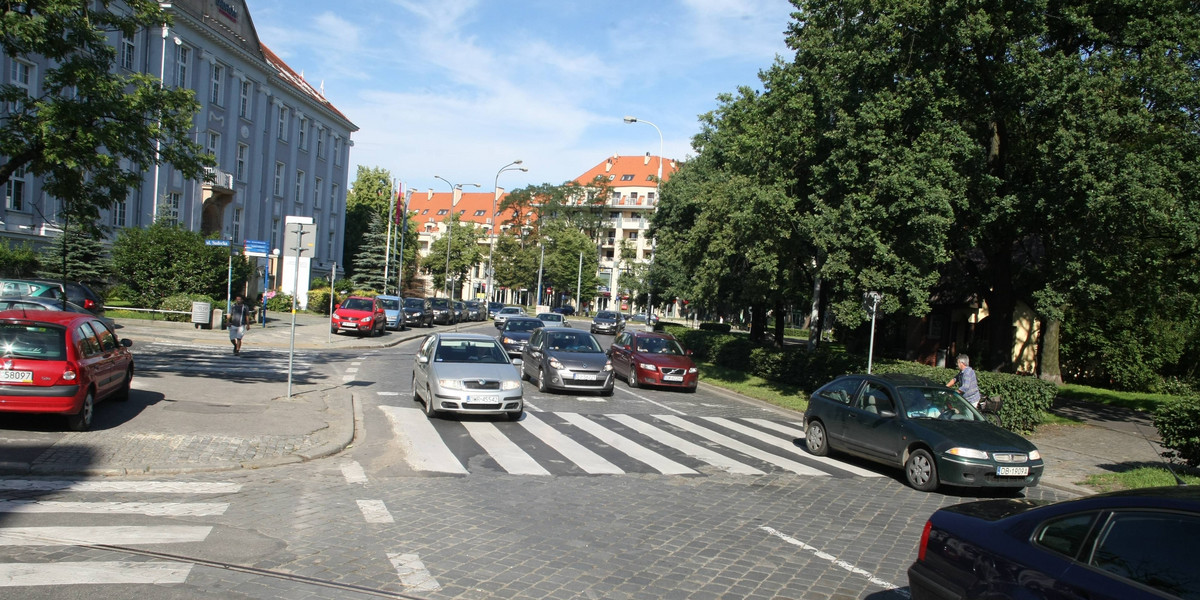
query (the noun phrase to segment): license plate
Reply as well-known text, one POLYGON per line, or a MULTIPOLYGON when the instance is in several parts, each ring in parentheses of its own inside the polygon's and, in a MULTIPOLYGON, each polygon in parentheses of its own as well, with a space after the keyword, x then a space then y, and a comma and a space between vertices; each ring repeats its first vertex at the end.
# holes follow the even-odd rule
POLYGON ((467 396, 465 401, 467 404, 476 403, 493 403, 498 402, 498 397, 494 395, 476 395, 474 396, 467 396))
POLYGON ((357 324, 353 323, 343 323, 339 326, 342 328, 354 329, 357 328, 357 324))
POLYGON ((589 381, 593 381, 597 380, 597 376, 593 374, 585 374, 577 373, 573 376, 575 380, 589 381))
POLYGON ((997 468, 997 476, 1027 476, 1029 469, 1027 466, 1016 467, 1012 466, 1001 466, 997 468))
POLYGON ((4 370, 0 372, 0 381, 10 382, 31 383, 33 374, 31 371, 24 371, 4 370))
POLYGON ((683 382, 683 376, 673 375, 665 375, 662 377, 663 381, 678 382, 683 382))

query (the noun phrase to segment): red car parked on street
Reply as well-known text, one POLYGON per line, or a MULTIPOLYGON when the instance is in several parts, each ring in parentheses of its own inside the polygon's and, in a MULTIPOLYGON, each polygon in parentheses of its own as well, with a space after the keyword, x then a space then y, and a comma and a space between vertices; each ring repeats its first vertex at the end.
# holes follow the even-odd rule
POLYGON ((624 377, 630 387, 649 385, 680 388, 693 393, 698 385, 698 370, 688 351, 683 350, 674 336, 665 333, 627 330, 617 336, 610 347, 608 353, 617 376, 624 377))
POLYGON ((66 416, 68 428, 75 431, 86 431, 92 424, 95 403, 107 399, 124 400, 128 398, 134 370, 133 357, 129 350, 132 341, 119 339, 112 328, 94 315, 54 311, 19 310, 0 311, 0 412, 61 414, 66 416))
POLYGON ((350 296, 339 305, 331 316, 331 333, 337 333, 341 331, 352 332, 370 336, 382 335, 387 326, 387 318, 386 313, 381 302, 375 298, 356 296, 350 296))

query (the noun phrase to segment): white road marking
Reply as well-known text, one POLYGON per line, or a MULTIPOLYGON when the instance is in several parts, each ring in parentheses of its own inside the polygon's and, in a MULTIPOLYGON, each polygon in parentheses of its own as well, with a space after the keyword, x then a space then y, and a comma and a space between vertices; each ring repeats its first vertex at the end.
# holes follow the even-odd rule
POLYGON ((359 499, 357 503, 367 523, 393 523, 394 519, 386 507, 382 500, 371 499, 363 500, 359 499))
POLYGON ((341 465, 341 470, 347 483, 356 484, 364 484, 369 481, 362 466, 356 461, 351 461, 341 465))
POLYGON ((203 541, 213 528, 208 526, 93 526, 89 527, 14 527, 0 529, 0 546, 70 546, 103 544, 108 545, 133 545, 160 544, 203 541))
POLYGON ((359 362, 354 362, 350 363, 352 367, 353 366, 359 366, 363 363, 361 361, 359 362))
POLYGON ((637 398, 666 410, 682 415, 684 412, 651 399, 632 390, 626 387, 615 386, 615 389, 619 389, 625 393, 627 393, 637 398))
POLYGON ((379 406, 392 423, 397 441, 402 447, 407 461, 411 467, 417 470, 461 474, 469 473, 458 459, 452 454, 426 416, 418 409, 387 406, 379 406))
POLYGON ((486 422, 463 422, 464 426, 473 439, 506 471, 511 474, 536 475, 551 475, 548 471, 539 465, 536 461, 496 428, 494 424, 486 422))
POLYGON ((673 415, 655 415, 656 418, 709 440, 755 458, 801 475, 826 476, 830 474, 791 460, 778 456, 701 426, 697 425, 673 415))
POLYGON ((704 417, 704 419, 747 436, 755 437, 787 452, 802 455, 807 459, 862 477, 882 477, 880 473, 860 468, 853 465, 825 457, 816 456, 806 452, 793 443, 774 436, 766 435, 759 431, 724 418, 712 417, 704 417))
POLYGON ((654 452, 604 427, 580 414, 574 413, 558 413, 563 419, 604 442, 615 449, 655 469, 664 474, 698 474, 693 470, 654 452))
POLYGON ((83 584, 177 584, 185 582, 193 565, 169 562, 58 562, 54 563, 0 563, 0 587, 37 586, 53 586, 83 584))
POLYGON ((355 367, 351 367, 346 369, 346 373, 357 373, 359 369, 355 367))
POLYGON ((379 391, 376 395, 383 396, 399 396, 400 394, 399 392, 379 391))
POLYGON ((0 513, 34 514, 39 513, 117 514, 138 514, 152 516, 212 516, 224 514, 228 507, 229 503, 165 503, 143 502, 72 502, 29 500, 0 500, 0 513))
POLYGON ((589 449, 540 420, 528 411, 520 424, 528 431, 578 466, 588 474, 624 474, 623 470, 589 449))
POLYGON ((792 427, 787 424, 783 424, 765 419, 753 418, 747 418, 746 421, 756 424, 764 428, 793 436, 798 439, 804 439, 804 431, 802 428, 792 427))
POLYGON ((222 482, 211 482, 129 481, 85 480, 0 480, 0 490, 43 491, 98 492, 217 494, 228 494, 240 491, 241 484, 222 482))
POLYGON ((764 475, 763 471, 688 441, 664 430, 628 415, 618 414, 609 417, 655 440, 670 446, 688 455, 706 462, 733 474, 764 475))
POLYGON ((824 552, 799 540, 767 526, 759 526, 760 529, 788 543, 799 547, 814 554, 818 558, 828 561, 841 568, 854 574, 865 577, 873 584, 895 592, 906 598, 911 597, 908 590, 899 587, 892 583, 874 576, 873 574, 833 555, 824 552))
POLYGON ((345 375, 341 378, 343 382, 350 382, 355 380, 355 376, 353 375, 345 375))
POLYGON ((388 553, 388 557, 396 570, 400 579, 400 583, 411 591, 428 592, 440 590, 441 586, 427 569, 417 554, 410 554, 388 553))

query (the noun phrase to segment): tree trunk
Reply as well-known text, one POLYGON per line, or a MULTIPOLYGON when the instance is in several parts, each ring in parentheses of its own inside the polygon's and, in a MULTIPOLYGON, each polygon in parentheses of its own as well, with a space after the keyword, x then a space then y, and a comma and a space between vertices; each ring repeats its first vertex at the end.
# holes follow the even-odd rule
POLYGON ((1056 319, 1046 319, 1041 330, 1039 349, 1039 377, 1043 380, 1052 382, 1062 386, 1063 382, 1059 357, 1059 346, 1061 327, 1061 321, 1056 319))
POLYGON ((1012 362, 1014 295, 1012 276, 1012 244, 1008 242, 999 242, 996 250, 989 258, 990 289, 985 295, 988 311, 986 334, 986 346, 983 350, 978 366, 985 370, 1005 372, 1012 372, 1012 362))
POLYGON ((785 320, 784 303, 782 297, 777 297, 775 302, 774 311, 775 318, 774 327, 775 347, 783 347, 785 338, 785 320))
POLYGON ((809 329, 808 348, 810 352, 816 350, 819 344, 821 335, 821 314, 820 310, 821 306, 820 302, 821 288, 821 277, 817 274, 814 278, 813 293, 808 325, 809 329))

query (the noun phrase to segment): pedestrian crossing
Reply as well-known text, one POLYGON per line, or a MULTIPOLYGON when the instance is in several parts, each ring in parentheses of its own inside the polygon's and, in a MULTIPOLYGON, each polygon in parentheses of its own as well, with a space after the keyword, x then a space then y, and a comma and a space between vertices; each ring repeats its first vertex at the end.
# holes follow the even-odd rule
POLYGON ((168 519, 176 517, 206 517, 223 515, 230 504, 223 502, 191 502, 192 498, 235 493, 241 489, 237 483, 210 482, 0 479, 0 532, 0 555, 21 556, 21 549, 37 549, 44 552, 48 560, 19 562, 0 560, 0 588, 92 584, 161 584, 184 583, 194 565, 175 561, 145 560, 75 561, 54 559, 70 557, 67 548, 103 548, 116 550, 120 546, 148 547, 158 545, 205 541, 213 531, 212 526, 179 523, 168 519), (103 524, 106 518, 124 519, 129 515, 149 517, 150 524, 103 524), (73 520, 71 515, 86 515, 93 524, 73 526, 60 524, 73 520), (105 494, 105 500, 93 501, 97 494, 105 494), (151 496, 155 501, 135 500, 151 496), (53 520, 54 524, 42 524, 46 520, 53 520), (126 498, 112 500, 113 495, 126 498))
MULTIPOLYGON (((185 373, 213 373, 235 378, 241 376, 258 379, 287 380, 290 353, 286 350, 244 347, 239 355, 232 354, 232 346, 219 346, 162 342, 139 345, 135 354, 135 363, 137 371, 151 371, 185 373)), ((319 356, 318 352, 297 350, 291 359, 293 376, 304 376, 310 374, 314 360, 319 356)))
POLYGON ((490 470, 516 475, 545 476, 647 474, 698 476, 725 473, 733 475, 757 476, 780 473, 812 477, 880 477, 882 473, 830 458, 813 456, 804 449, 801 423, 755 418, 699 417, 668 414, 643 415, 529 411, 517 422, 466 419, 428 419, 420 408, 381 406, 410 469, 429 474, 469 475, 472 471, 490 470))

